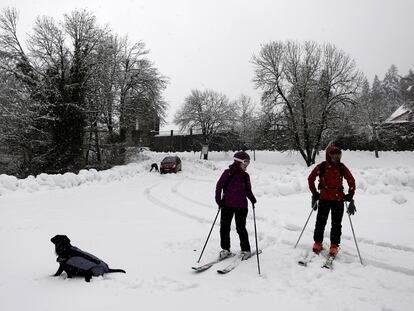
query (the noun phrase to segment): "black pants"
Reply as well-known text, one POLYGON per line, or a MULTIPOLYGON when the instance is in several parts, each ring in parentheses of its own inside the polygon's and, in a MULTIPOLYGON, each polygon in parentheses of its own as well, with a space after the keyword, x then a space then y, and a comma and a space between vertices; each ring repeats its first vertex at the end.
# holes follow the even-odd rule
POLYGON ((314 233, 314 242, 322 242, 325 228, 330 210, 331 212, 331 229, 330 236, 331 244, 339 245, 341 241, 341 230, 342 226, 341 224, 344 212, 344 205, 343 201, 328 201, 320 200, 317 215, 315 228, 314 233))
POLYGON ((246 220, 248 212, 248 208, 235 208, 223 207, 221 211, 220 231, 221 245, 222 249, 230 250, 230 234, 231 224, 234 214, 235 216, 236 229, 240 239, 240 243, 241 251, 251 251, 249 242, 248 233, 246 229, 246 220))

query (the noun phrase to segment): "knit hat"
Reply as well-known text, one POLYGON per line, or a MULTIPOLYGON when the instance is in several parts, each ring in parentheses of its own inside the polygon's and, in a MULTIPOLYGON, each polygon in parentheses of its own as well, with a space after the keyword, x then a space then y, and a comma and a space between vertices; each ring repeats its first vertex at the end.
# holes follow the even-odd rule
POLYGON ((240 162, 245 164, 249 164, 250 162, 250 157, 247 153, 243 151, 240 151, 235 153, 233 159, 238 162, 240 162))

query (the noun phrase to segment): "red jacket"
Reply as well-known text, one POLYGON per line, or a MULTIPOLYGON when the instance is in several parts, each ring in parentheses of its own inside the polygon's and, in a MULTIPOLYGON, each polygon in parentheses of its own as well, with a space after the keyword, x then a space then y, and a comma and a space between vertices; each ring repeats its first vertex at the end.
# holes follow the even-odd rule
POLYGON ((332 146, 328 146, 326 150, 326 162, 323 176, 320 176, 320 172, 321 164, 318 164, 312 171, 308 178, 309 189, 313 193, 317 191, 315 184, 316 177, 319 176, 319 181, 320 199, 325 200, 339 201, 344 199, 344 195, 343 180, 344 177, 348 184, 349 188, 348 193, 352 196, 354 195, 356 187, 354 178, 348 168, 343 164, 339 162, 337 163, 333 163, 328 155, 333 151, 338 148, 332 146), (343 178, 342 177, 340 172, 341 170, 341 164, 343 168, 343 178))

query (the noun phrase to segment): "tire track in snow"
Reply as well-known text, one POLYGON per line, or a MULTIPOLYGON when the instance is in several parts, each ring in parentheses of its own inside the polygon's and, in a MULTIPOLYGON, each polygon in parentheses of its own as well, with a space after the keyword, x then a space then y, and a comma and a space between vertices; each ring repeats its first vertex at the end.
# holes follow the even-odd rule
POLYGON ((158 183, 156 184, 151 186, 145 189, 144 192, 145 197, 151 202, 157 206, 168 210, 182 216, 192 219, 199 221, 197 222, 205 223, 209 223, 209 221, 204 218, 191 214, 186 212, 162 201, 153 195, 151 194, 151 190, 160 184, 158 183))
MULTIPOLYGON (((186 200, 190 202, 204 207, 213 208, 213 206, 209 204, 203 203, 193 199, 183 194, 182 192, 178 191, 178 187, 184 182, 182 181, 181 181, 177 183, 171 188, 171 192, 186 200)), ((190 177, 189 179, 191 179, 190 177)), ((195 181, 194 179, 193 181, 195 181)), ((202 181, 201 179, 200 181, 202 181)))

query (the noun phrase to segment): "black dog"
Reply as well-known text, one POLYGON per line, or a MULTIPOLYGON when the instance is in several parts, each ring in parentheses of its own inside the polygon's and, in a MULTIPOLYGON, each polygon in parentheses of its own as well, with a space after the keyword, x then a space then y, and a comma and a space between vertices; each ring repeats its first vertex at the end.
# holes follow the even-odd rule
POLYGON ((157 163, 152 163, 151 166, 150 173, 154 168, 157 173, 159 170, 157 163))
POLYGON ((110 269, 106 263, 98 258, 71 245, 70 240, 66 235, 56 235, 50 241, 55 244, 55 251, 58 256, 57 261, 59 263, 59 267, 54 276, 59 276, 62 272, 66 272, 68 278, 75 276, 80 276, 84 277, 86 282, 90 282, 92 276, 100 276, 106 273, 118 272, 127 273, 121 269, 110 269))

